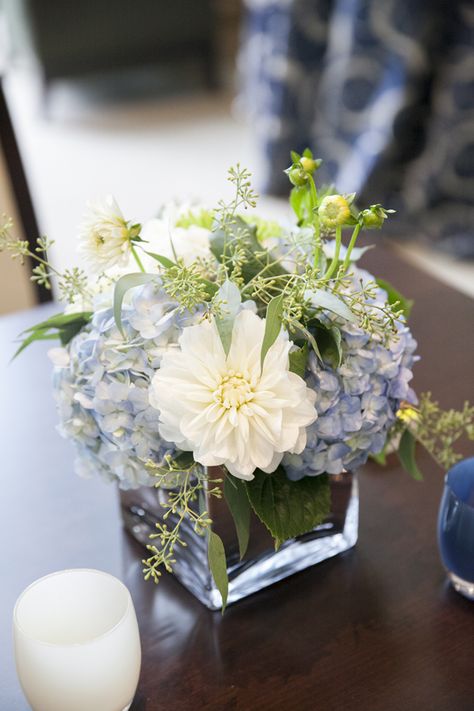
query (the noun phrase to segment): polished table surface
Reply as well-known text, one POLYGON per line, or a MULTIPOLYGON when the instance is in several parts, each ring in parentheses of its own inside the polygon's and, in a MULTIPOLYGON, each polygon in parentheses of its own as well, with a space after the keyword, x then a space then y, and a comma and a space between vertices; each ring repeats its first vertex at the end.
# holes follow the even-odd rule
MULTIPOLYGON (((16 334, 46 315, 50 306, 0 319, 0 437, 1 471, 0 547, 0 711, 20 711, 28 708, 15 676, 11 639, 11 613, 16 597, 29 582, 52 571, 70 567, 96 567, 117 575, 129 586, 137 609, 143 648, 142 673, 132 711, 257 709, 425 711, 447 710, 466 711, 474 709, 474 605, 457 594, 446 584, 436 545, 436 519, 444 475, 425 455, 420 460, 426 475, 424 483, 416 483, 402 471, 394 456, 384 470, 368 464, 360 475, 360 536, 355 549, 305 571, 230 607, 224 615, 208 611, 169 575, 157 587, 142 580, 139 546, 122 531, 115 489, 97 480, 82 481, 73 474, 71 446, 55 432, 56 417, 50 388, 50 367, 45 355, 49 344, 35 345, 7 367, 16 334)), ((415 385, 419 391, 431 389, 444 406, 458 406, 474 393, 474 302, 403 262, 395 253, 384 246, 367 254, 363 264, 397 284, 402 292, 416 300, 411 322, 423 361, 416 367, 415 385)))

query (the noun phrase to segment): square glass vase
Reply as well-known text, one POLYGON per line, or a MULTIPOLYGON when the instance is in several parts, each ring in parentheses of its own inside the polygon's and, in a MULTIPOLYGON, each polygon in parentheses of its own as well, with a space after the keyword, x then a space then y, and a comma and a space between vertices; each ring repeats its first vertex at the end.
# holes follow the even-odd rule
MULTIPOLYGON (((244 558, 240 560, 238 541, 233 520, 224 500, 213 497, 207 497, 206 505, 212 519, 212 528, 222 539, 225 547, 229 582, 228 605, 233 603, 295 573, 339 554, 353 547, 357 541, 359 505, 357 477, 355 473, 347 472, 330 476, 331 512, 323 522, 307 533, 286 541, 275 551, 273 540, 265 527, 252 512, 249 545, 244 558)), ((221 598, 210 571, 207 554, 207 537, 196 534, 192 526, 186 520, 181 527, 181 538, 187 542, 187 547, 176 546, 175 553, 174 575, 192 594, 211 610, 221 609, 221 598)), ((155 523, 162 520, 164 509, 161 504, 167 501, 166 491, 152 487, 142 487, 134 490, 120 491, 121 508, 124 526, 135 539, 144 545, 150 544, 150 534, 155 532, 155 523)), ((173 519, 171 515, 166 521, 171 528, 173 519)), ((211 476, 221 475, 214 467, 211 476)))

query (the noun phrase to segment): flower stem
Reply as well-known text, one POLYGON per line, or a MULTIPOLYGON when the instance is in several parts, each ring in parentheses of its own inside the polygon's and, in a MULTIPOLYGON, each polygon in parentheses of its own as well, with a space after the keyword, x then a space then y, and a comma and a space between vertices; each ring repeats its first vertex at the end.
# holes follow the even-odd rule
POLYGON ((312 207, 313 209, 317 207, 318 196, 317 195, 317 190, 314 179, 312 175, 308 175, 309 179, 310 191, 312 207))
POLYGON ((361 229, 361 225, 357 224, 354 229, 347 251, 342 268, 344 274, 346 272, 349 266, 351 253, 358 237, 359 233, 361 229))
POLYGON ((141 272, 145 272, 145 270, 141 261, 133 244, 131 244, 131 251, 134 258, 141 272))
POLYGON ((336 227, 335 253, 335 254, 324 276, 324 280, 329 280, 333 274, 337 266, 339 259, 340 250, 342 238, 342 228, 340 225, 336 227))
POLYGON ((319 218, 316 211, 318 199, 317 190, 313 176, 309 174, 309 180, 311 204, 311 210, 313 218, 314 235, 315 239, 313 262, 314 269, 318 268, 320 256, 320 233, 319 218))

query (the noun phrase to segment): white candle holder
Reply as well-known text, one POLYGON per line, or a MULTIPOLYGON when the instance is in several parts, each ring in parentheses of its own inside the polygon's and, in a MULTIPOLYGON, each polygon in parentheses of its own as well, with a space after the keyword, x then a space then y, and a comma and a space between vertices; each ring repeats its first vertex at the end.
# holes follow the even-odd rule
POLYGON ((141 662, 141 651, 137 620, 130 593, 123 583, 109 574, 97 570, 73 569, 50 574, 31 584, 20 596, 15 606, 13 620, 15 656, 18 676, 25 695, 34 711, 125 711, 130 707, 137 687, 141 662))

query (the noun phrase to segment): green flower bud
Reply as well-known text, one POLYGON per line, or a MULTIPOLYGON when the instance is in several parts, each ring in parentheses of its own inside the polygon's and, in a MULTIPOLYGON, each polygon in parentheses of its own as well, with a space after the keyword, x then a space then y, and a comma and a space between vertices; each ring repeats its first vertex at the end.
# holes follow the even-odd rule
POLYGON ((138 224, 133 224, 129 229, 129 236, 130 240, 138 240, 141 230, 141 224, 136 223, 138 224))
POLYGON ((351 216, 349 203, 346 198, 341 195, 331 195, 323 198, 319 207, 318 213, 321 224, 328 229, 333 229, 346 223, 351 216))
POLYGON ((291 167, 287 172, 290 181, 294 186, 299 187, 305 185, 308 180, 309 174, 300 166, 291 167))
POLYGON ((304 171, 309 174, 313 174, 317 168, 319 168, 321 161, 320 159, 314 159, 303 155, 300 159, 300 163, 304 171))
POLYGON ((362 226, 368 229, 380 229, 390 213, 394 213, 394 210, 386 210, 379 204, 375 204, 364 210, 359 215, 359 220, 362 226))

